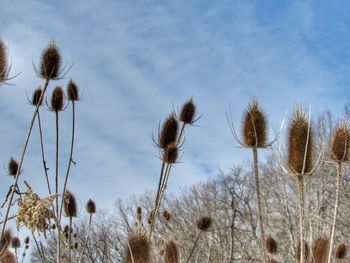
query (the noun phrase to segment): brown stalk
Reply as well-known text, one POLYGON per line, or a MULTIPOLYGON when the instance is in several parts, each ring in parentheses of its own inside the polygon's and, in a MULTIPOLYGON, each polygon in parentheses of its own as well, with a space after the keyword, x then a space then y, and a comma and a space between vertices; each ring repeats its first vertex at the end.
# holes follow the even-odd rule
POLYGON ((60 263, 60 251, 61 235, 60 230, 61 232, 60 221, 59 204, 58 195, 59 177, 58 179, 59 172, 58 168, 59 162, 59 119, 58 110, 55 110, 56 128, 56 149, 55 168, 55 185, 56 199, 55 197, 56 203, 56 209, 57 223, 60 225, 57 225, 57 263, 60 263))
POLYGON ((82 260, 84 255, 85 249, 86 249, 90 234, 92 221, 92 215, 94 214, 90 213, 89 220, 87 235, 84 243, 82 249, 82 253, 81 251, 80 257, 78 261, 78 263, 80 263, 82 260))
POLYGON ((197 245, 201 234, 202 232, 203 231, 199 231, 199 232, 196 239, 194 244, 188 257, 186 261, 186 263, 188 263, 191 257, 192 256, 197 245))

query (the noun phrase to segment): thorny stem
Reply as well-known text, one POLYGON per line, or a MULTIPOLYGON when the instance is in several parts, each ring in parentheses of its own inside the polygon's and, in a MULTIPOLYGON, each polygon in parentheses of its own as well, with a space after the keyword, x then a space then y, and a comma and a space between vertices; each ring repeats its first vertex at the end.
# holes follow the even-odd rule
POLYGON ((267 260, 265 248, 264 244, 265 242, 265 236, 263 218, 262 213, 261 202, 260 185, 259 178, 258 163, 258 159, 257 146, 253 147, 254 169, 256 192, 257 200, 259 221, 261 236, 260 238, 262 253, 263 251, 264 261, 267 262, 267 260))
POLYGON ((304 263, 304 219, 304 184, 303 175, 298 175, 298 180, 299 186, 298 184, 299 194, 299 215, 300 239, 300 263, 304 263))
MULTIPOLYGON (((58 187, 59 183, 58 179, 58 172, 59 146, 59 117, 57 109, 55 112, 56 120, 56 155, 55 174, 55 182, 56 202, 56 215, 58 219, 58 223, 60 223, 59 205, 58 194, 58 187)), ((57 242, 57 263, 60 263, 60 246, 61 238, 60 227, 61 226, 57 225, 57 237, 58 235, 57 242)))
POLYGON ((25 155, 29 141, 33 127, 39 108, 49 84, 50 79, 46 79, 43 91, 39 99, 39 103, 37 104, 31 121, 28 130, 27 134, 24 141, 24 146, 21 154, 17 171, 15 178, 15 182, 14 182, 9 201, 6 211, 3 224, 1 233, 1 237, 3 237, 4 232, 8 218, 12 203, 14 196, 15 190, 18 184, 19 177, 22 167, 25 155))
MULTIPOLYGON (((75 132, 75 103, 73 99, 72 104, 72 128, 71 143, 69 160, 67 169, 65 177, 64 185, 63 187, 62 196, 64 196, 67 186, 71 165, 73 162, 73 157, 72 159, 74 146, 75 132)), ((63 200, 61 203, 59 220, 61 220, 63 205, 63 200)))
POLYGON ((88 227, 87 236, 85 242, 84 242, 82 250, 78 263, 80 263, 83 258, 85 250, 86 247, 89 239, 89 235, 91 230, 92 216, 92 215, 90 212, 89 223, 88 227))
POLYGON ((40 115, 40 111, 38 109, 38 122, 39 130, 40 140, 41 150, 43 165, 45 173, 46 179, 47 184, 49 193, 51 196, 51 189, 48 174, 48 169, 46 165, 45 153, 44 152, 43 135, 41 121, 40 115))
POLYGON ((188 257, 186 261, 186 263, 188 263, 196 247, 200 237, 202 231, 199 231, 198 235, 197 236, 196 240, 193 246, 189 256, 188 257))
POLYGON ((72 226, 72 216, 70 216, 69 219, 69 229, 68 236, 69 234, 68 246, 69 250, 68 251, 68 262, 71 263, 71 242, 72 226))
POLYGON ((336 194, 335 201, 334 214, 331 232, 330 246, 329 248, 328 263, 331 263, 332 249, 334 241, 335 231, 336 224, 338 211, 339 205, 339 195, 340 189, 341 171, 341 162, 338 162, 336 165, 336 174, 337 178, 336 189, 336 194))

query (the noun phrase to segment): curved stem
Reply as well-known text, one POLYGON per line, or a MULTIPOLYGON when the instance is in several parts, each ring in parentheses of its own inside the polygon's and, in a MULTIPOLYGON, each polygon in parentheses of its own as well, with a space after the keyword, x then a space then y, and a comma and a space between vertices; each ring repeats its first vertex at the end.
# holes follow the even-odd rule
MULTIPOLYGON (((75 132, 75 103, 76 102, 72 101, 72 127, 71 142, 70 153, 68 165, 65 177, 65 179, 63 187, 62 196, 64 196, 67 186, 71 165, 73 161, 72 157, 73 155, 74 146, 75 132)), ((60 213, 59 221, 60 220, 61 220, 63 206, 63 202, 61 202, 60 213)))
POLYGON ((59 204, 58 195, 59 178, 58 177, 59 170, 58 166, 59 160, 59 118, 58 111, 55 111, 56 123, 56 154, 55 173, 55 180, 56 206, 56 217, 58 218, 57 233, 57 263, 61 262, 60 261, 60 245, 61 241, 60 224, 59 204))
POLYGON ((88 228, 87 235, 85 242, 84 242, 82 250, 78 263, 80 263, 83 258, 85 250, 86 247, 89 239, 89 235, 91 230, 92 217, 92 213, 91 215, 90 213, 89 222, 88 228))
POLYGON ((267 263, 267 258, 265 248, 265 235, 263 217, 262 212, 261 201, 260 184, 259 179, 258 162, 258 158, 257 147, 253 147, 254 168, 255 181, 256 191, 258 209, 258 213, 261 236, 260 237, 261 249, 263 253, 265 263, 266 261, 267 263))
POLYGON ((198 234, 197 238, 193 246, 189 256, 188 257, 186 261, 186 263, 188 263, 196 247, 200 237, 200 235, 202 231, 201 230, 198 234))
POLYGON ((334 241, 335 231, 336 224, 338 211, 339 205, 339 196, 340 188, 341 170, 341 162, 338 162, 336 166, 336 174, 337 178, 336 189, 336 193, 334 210, 334 214, 331 231, 330 247, 329 248, 328 263, 332 262, 331 261, 332 251, 334 241))
POLYGON ((40 97, 39 100, 40 103, 38 103, 33 114, 32 120, 31 120, 26 137, 25 137, 23 149, 19 159, 19 164, 15 178, 15 182, 14 182, 9 201, 6 211, 3 224, 1 233, 1 237, 3 236, 9 214, 13 200, 16 187, 17 187, 19 178, 20 172, 22 169, 22 167, 25 155, 29 141, 33 127, 38 111, 38 110, 43 99, 48 86, 50 80, 46 79, 45 83, 44 88, 40 97))

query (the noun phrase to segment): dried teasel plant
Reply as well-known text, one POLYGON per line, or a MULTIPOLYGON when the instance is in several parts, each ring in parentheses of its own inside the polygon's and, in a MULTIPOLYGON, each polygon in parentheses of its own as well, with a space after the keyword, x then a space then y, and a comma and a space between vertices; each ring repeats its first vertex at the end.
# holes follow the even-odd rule
POLYGON ((11 77, 9 76, 11 68, 11 64, 9 61, 8 47, 2 39, 0 39, 0 86, 4 84, 9 84, 6 82, 18 76, 19 74, 16 75, 11 77))
POLYGON ((266 250, 267 252, 271 254, 275 254, 277 251, 277 242, 272 236, 268 236, 265 242, 266 250))
MULTIPOLYGON (((350 132, 349 123, 344 120, 337 125, 332 134, 330 145, 331 150, 330 157, 331 162, 333 163, 336 169, 336 189, 333 220, 331 226, 330 247, 331 252, 333 249, 334 239, 338 213, 340 197, 340 187, 342 175, 342 164, 349 161, 350 153, 350 132)), ((331 262, 332 253, 329 253, 328 262, 329 263, 331 262)))
POLYGON ((64 195, 63 201, 61 202, 64 202, 63 208, 64 206, 64 212, 67 217, 69 217, 68 245, 68 262, 71 262, 71 255, 72 229, 72 219, 77 216, 77 204, 75 196, 69 191, 66 191, 66 192, 64 195))
POLYGON ((171 241, 166 242, 164 248, 164 252, 163 256, 164 260, 164 263, 180 263, 180 251, 177 244, 174 240, 169 240, 171 241))
POLYGON ((12 233, 10 229, 6 229, 4 232, 4 233, 0 240, 0 258, 8 248, 11 242, 12 238, 12 233))
POLYGON ((341 243, 336 246, 335 253, 335 259, 338 260, 345 259, 347 254, 347 250, 348 250, 346 243, 342 242, 344 243, 341 243))
POLYGON ((9 249, 5 250, 3 254, 0 257, 0 262, 5 263, 17 263, 18 261, 14 254, 9 250, 7 250, 9 249))
POLYGON ((148 236, 140 230, 136 230, 138 231, 132 232, 130 233, 128 237, 127 244, 126 243, 125 250, 124 263, 151 263, 152 261, 152 243, 148 236))
POLYGON ((321 236, 314 240, 312 248, 312 263, 323 263, 327 262, 330 252, 329 243, 329 238, 325 236, 321 236))
POLYGON ((18 171, 18 166, 19 168, 18 162, 12 157, 11 157, 8 163, 8 166, 7 171, 8 175, 13 176, 15 177, 18 171))

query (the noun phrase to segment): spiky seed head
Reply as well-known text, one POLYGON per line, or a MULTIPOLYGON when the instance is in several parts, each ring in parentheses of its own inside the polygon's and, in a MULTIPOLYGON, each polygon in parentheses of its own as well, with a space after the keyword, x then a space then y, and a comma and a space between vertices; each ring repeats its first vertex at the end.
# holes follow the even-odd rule
POLYGON ((289 124, 288 133, 288 163, 291 174, 298 175, 307 174, 311 172, 313 168, 313 160, 314 140, 314 136, 313 131, 305 112, 301 107, 297 107, 294 111, 289 124))
POLYGON ((321 263, 325 262, 326 259, 328 259, 329 251, 329 239, 325 236, 320 236, 320 237, 315 240, 314 239, 312 250, 312 256, 314 261, 312 262, 317 263, 321 263))
POLYGON ((150 263, 152 259, 151 257, 152 255, 152 243, 150 239, 149 240, 148 235, 140 231, 136 231, 138 232, 134 232, 130 233, 127 242, 128 242, 125 247, 125 252, 126 250, 124 262, 127 263, 150 263))
POLYGON ((6 250, 10 244, 10 243, 12 239, 12 234, 11 230, 7 229, 6 229, 3 234, 2 238, 0 240, 0 254, 1 256, 1 252, 6 250))
POLYGON ((180 261, 180 254, 178 246, 174 240, 170 240, 170 241, 166 243, 163 252, 164 252, 163 257, 164 255, 164 263, 179 263, 180 261))
POLYGON ((194 119, 196 112, 196 107, 194 103, 192 98, 186 102, 185 103, 182 107, 180 114, 180 118, 179 116, 180 121, 181 121, 186 124, 191 124, 195 121, 194 119))
POLYGON ((40 97, 42 96, 42 91, 41 87, 40 87, 36 89, 33 94, 31 104, 34 106, 39 106, 37 105, 41 106, 43 101, 43 98, 40 97), (40 99, 41 98, 41 101, 40 99))
POLYGON ((86 210, 89 214, 93 214, 96 213, 96 206, 94 201, 90 199, 89 199, 86 205, 86 210))
POLYGON ((348 124, 344 122, 342 122, 334 129, 331 144, 331 158, 335 161, 341 162, 350 160, 349 159, 350 147, 350 130, 348 124))
POLYGON ((6 45, 3 40, 0 39, 0 83, 2 83, 6 81, 8 77, 9 71, 9 66, 8 53, 8 49, 6 45))
POLYGON ((69 100, 72 101, 78 101, 80 97, 79 94, 79 90, 76 84, 71 80, 70 80, 67 87, 67 95, 69 100))
MULTIPOLYGON (((307 242, 305 240, 304 242, 304 256, 305 262, 308 262, 309 254, 309 246, 307 242)), ((301 244, 299 241, 296 251, 296 256, 297 262, 300 262, 301 258, 301 244)))
POLYGON ((243 116, 243 122, 242 120, 243 126, 243 142, 246 147, 254 147, 263 148, 267 146, 267 124, 266 117, 257 100, 253 100, 248 106, 243 116))
POLYGON ((178 158, 178 148, 176 144, 177 143, 171 143, 166 147, 164 152, 163 155, 163 161, 167 163, 172 164, 176 163, 176 162, 178 158))
POLYGON ((16 249, 20 247, 21 243, 19 238, 17 237, 13 237, 11 240, 11 244, 12 248, 15 248, 16 249))
POLYGON ((15 255, 8 249, 7 249, 3 251, 0 258, 1 261, 0 262, 5 263, 16 263, 17 261, 15 255))
POLYGON ((64 212, 67 217, 76 217, 77 215, 77 203, 75 197, 70 191, 66 191, 66 192, 64 196, 64 212))
POLYGON ((164 149, 170 144, 176 142, 178 134, 178 122, 174 114, 171 114, 165 121, 162 127, 161 133, 159 139, 159 143, 158 143, 160 148, 164 149))
POLYGON ((56 86, 52 93, 51 102, 51 109, 54 111, 62 111, 64 106, 64 94, 62 88, 58 86, 56 86))
POLYGON ((171 214, 166 210, 164 210, 163 213, 163 217, 166 221, 170 221, 171 217, 171 214))
POLYGON ((13 157, 11 157, 9 162, 8 163, 8 171, 9 175, 14 176, 18 175, 17 174, 17 173, 19 166, 16 160, 13 159, 13 157))
POLYGON ((61 54, 60 50, 57 45, 54 41, 50 41, 48 45, 43 51, 41 57, 39 72, 41 78, 46 79, 56 79, 60 77, 61 67, 61 54))
POLYGON ((26 238, 25 236, 24 242, 25 244, 29 244, 30 240, 29 236, 27 236, 26 238))
POLYGON ((344 259, 346 257, 347 251, 347 245, 345 243, 341 243, 336 246, 335 257, 337 259, 344 259))
POLYGON ((205 216, 201 217, 198 221, 197 219, 197 228, 201 231, 205 231, 203 232, 209 231, 213 223, 213 218, 210 216, 205 216))
POLYGON ((273 237, 269 236, 266 240, 265 242, 265 246, 268 253, 273 254, 275 254, 277 251, 277 243, 275 239, 273 237))

